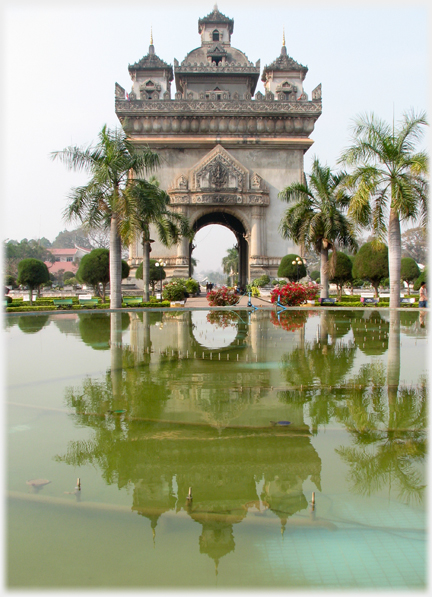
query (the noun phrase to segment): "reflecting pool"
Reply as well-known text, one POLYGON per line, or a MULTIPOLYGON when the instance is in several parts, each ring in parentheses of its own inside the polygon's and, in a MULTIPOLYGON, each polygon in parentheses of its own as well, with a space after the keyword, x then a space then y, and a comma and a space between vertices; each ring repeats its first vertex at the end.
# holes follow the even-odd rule
POLYGON ((6 556, 7 587, 13 588, 246 588, 327 589, 382 588, 421 589, 426 587, 426 561, 427 317, 424 312, 365 310, 291 310, 287 312, 199 311, 67 313, 5 317, 7 368, 7 515, 6 556))

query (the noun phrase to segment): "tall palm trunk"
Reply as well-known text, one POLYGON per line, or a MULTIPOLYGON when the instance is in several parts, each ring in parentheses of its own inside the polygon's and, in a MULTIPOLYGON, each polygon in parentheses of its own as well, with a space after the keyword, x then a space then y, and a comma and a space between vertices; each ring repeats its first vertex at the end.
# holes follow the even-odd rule
POLYGON ((109 256, 110 278, 110 307, 116 309, 121 308, 122 301, 121 290, 121 239, 118 230, 117 216, 113 215, 111 219, 110 238, 110 252, 109 256))
POLYGON ((400 305, 400 287, 401 265, 401 238, 400 223, 398 213, 392 208, 390 212, 388 232, 389 271, 390 289, 390 308, 398 308, 400 305))
POLYGON ((321 291, 320 298, 328 298, 329 281, 328 262, 328 246, 324 247, 322 244, 320 254, 320 273, 321 291))
POLYGON ((149 268, 150 270, 150 241, 143 240, 142 244, 143 248, 143 298, 144 302, 149 302, 149 291, 150 273, 149 268))

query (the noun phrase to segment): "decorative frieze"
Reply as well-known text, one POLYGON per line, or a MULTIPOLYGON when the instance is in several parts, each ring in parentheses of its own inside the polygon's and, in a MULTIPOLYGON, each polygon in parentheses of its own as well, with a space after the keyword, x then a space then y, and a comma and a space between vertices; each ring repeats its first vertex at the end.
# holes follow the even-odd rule
POLYGON ((246 193, 238 194, 233 194, 229 193, 223 194, 212 193, 206 194, 199 194, 193 193, 187 194, 176 194, 170 191, 170 203, 173 205, 197 205, 201 204, 212 205, 227 205, 258 206, 269 206, 269 198, 268 194, 254 195, 246 193))
POLYGON ((181 93, 176 92, 174 100, 147 101, 143 100, 124 100, 116 95, 115 108, 116 112, 119 116, 139 112, 182 113, 200 113, 208 115, 221 114, 239 114, 243 113, 250 114, 268 114, 272 112, 275 116, 279 114, 303 114, 310 113, 319 116, 322 110, 321 102, 317 100, 311 101, 280 101, 266 100, 262 97, 257 100, 248 99, 240 100, 235 99, 233 93, 233 99, 216 101, 208 100, 184 100, 181 93))

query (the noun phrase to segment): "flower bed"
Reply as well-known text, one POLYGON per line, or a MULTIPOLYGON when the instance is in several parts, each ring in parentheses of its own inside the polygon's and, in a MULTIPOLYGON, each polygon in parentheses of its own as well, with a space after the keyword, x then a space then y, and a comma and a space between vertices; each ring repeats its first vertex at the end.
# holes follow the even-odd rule
POLYGON ((299 283, 289 282, 285 285, 274 288, 271 293, 271 302, 275 303, 279 300, 280 303, 285 306, 295 306, 300 305, 308 300, 314 300, 318 294, 319 290, 318 285, 309 283, 308 285, 301 284, 299 283))
POLYGON ((235 288, 223 286, 222 288, 215 289, 210 291, 206 296, 210 306, 227 306, 234 305, 238 302, 240 297, 237 293, 235 288))

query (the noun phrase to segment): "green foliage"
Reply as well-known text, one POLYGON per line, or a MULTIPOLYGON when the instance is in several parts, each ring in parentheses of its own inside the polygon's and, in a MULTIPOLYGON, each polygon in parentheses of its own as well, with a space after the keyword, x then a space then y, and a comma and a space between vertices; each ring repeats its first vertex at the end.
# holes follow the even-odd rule
POLYGON ((388 249, 386 245, 382 244, 376 246, 373 242, 369 242, 362 245, 354 259, 353 274, 353 278, 359 278, 368 280, 375 289, 376 297, 378 294, 378 287, 381 281, 389 276, 388 249))
MULTIPOLYGON (((109 261, 109 249, 95 249, 86 255, 81 260, 80 265, 76 275, 77 280, 83 283, 91 285, 94 287, 96 292, 99 293, 99 284, 102 284, 102 297, 105 302, 105 295, 106 287, 110 280, 109 261)), ((122 279, 127 278, 130 270, 129 266, 123 259, 121 262, 122 279)))
POLYGON ((307 273, 305 265, 302 263, 298 266, 291 262, 301 258, 295 254, 288 254, 282 258, 278 270, 278 276, 280 276, 288 279, 291 281, 296 281, 306 276, 307 273))
POLYGON ((5 295, 4 297, 4 301, 5 299, 8 305, 12 304, 13 300, 11 296, 5 295))
POLYGON ((415 260, 410 257, 406 257, 401 259, 401 279, 409 285, 410 282, 414 282, 419 276, 421 272, 415 260))
POLYGON ((49 281, 49 274, 48 269, 44 262, 36 259, 28 258, 30 259, 24 259, 18 263, 18 276, 17 280, 19 284, 26 285, 30 288, 30 303, 32 300, 32 291, 35 289, 40 287, 40 285, 49 281))
POLYGON ((425 282, 427 286, 428 285, 427 272, 427 266, 417 279, 414 284, 414 290, 418 291, 420 287, 422 282, 425 282))
POLYGON ((75 278, 75 274, 74 273, 70 271, 66 271, 63 276, 63 278, 64 282, 69 281, 71 279, 75 278))
POLYGON ((260 288, 265 286, 269 284, 270 283, 270 279, 268 275, 265 274, 260 277, 253 280, 252 285, 253 287, 257 287, 260 288))
POLYGON ((330 281, 336 284, 339 289, 339 297, 342 293, 343 286, 353 280, 352 271, 353 263, 349 256, 341 252, 337 251, 336 256, 336 262, 334 274, 330 279, 330 281))
POLYGON ((185 285, 184 280, 180 279, 174 279, 164 287, 162 295, 163 299, 170 301, 183 301, 186 293, 186 289, 185 285))
POLYGON ((313 281, 317 281, 320 277, 320 271, 317 270, 313 270, 310 275, 310 276, 313 281))
POLYGON ((13 276, 17 275, 19 262, 25 259, 36 259, 44 262, 46 261, 52 263, 56 262, 54 256, 47 250, 45 246, 41 245, 40 241, 31 239, 31 240, 24 239, 19 242, 11 240, 4 244, 4 253, 6 269, 7 273, 13 276))
POLYGON ((14 288, 18 287, 17 286, 17 281, 15 277, 11 275, 6 275, 5 278, 5 285, 7 286, 11 286, 14 288))
MULTIPOLYGON (((161 280, 166 280, 166 272, 162 266, 156 266, 157 259, 150 259, 149 264, 149 281, 152 287, 154 293, 156 285, 161 280)), ((143 262, 141 262, 138 267, 135 276, 138 279, 143 279, 143 262)))
POLYGON ((238 248, 235 246, 227 250, 227 254, 222 260, 222 269, 225 274, 237 276, 239 269, 239 257, 238 248))
POLYGON ((192 278, 189 278, 189 279, 185 281, 185 286, 187 291, 190 295, 194 295, 198 293, 200 289, 200 286, 198 282, 192 278))

